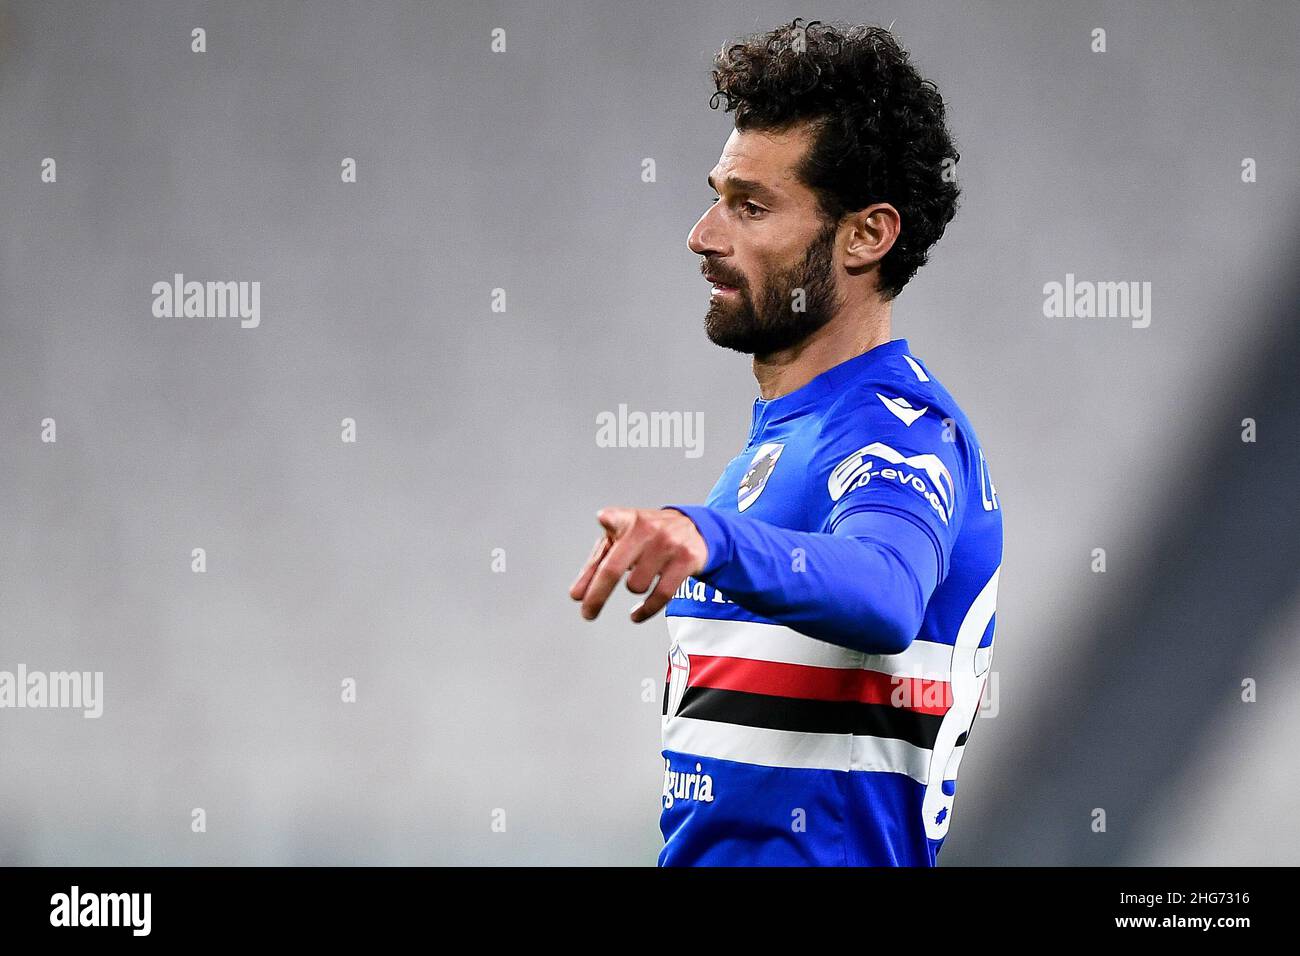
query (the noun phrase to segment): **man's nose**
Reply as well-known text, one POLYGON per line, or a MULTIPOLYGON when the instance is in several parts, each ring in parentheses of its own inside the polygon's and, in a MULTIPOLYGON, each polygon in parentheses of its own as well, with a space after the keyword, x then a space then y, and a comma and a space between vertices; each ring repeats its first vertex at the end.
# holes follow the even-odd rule
POLYGON ((727 252, 721 231, 714 215, 718 205, 712 205, 699 219, 692 228, 688 236, 688 248, 697 255, 708 255, 725 256, 727 252))

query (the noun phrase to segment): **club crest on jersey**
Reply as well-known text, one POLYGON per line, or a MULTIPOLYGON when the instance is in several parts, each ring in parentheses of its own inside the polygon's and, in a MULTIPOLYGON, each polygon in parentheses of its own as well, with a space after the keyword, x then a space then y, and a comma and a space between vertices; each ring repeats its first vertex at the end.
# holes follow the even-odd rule
POLYGON ((668 688, 666 710, 666 715, 671 717, 676 714, 680 706, 682 698, 689 681, 690 663, 690 658, 682 649, 679 644, 674 643, 669 651, 668 688))
POLYGON ((741 481, 737 493, 737 507, 739 512, 743 512, 755 502, 764 489, 783 450, 783 443, 765 443, 759 447, 751 461, 748 469, 741 481))

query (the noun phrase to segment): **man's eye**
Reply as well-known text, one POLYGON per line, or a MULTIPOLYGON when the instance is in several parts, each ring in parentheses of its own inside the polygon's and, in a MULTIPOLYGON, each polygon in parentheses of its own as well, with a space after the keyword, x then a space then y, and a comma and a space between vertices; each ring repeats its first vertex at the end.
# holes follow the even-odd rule
MULTIPOLYGON (((750 216, 756 216, 765 211, 763 207, 759 206, 751 201, 746 201, 741 204, 741 208, 750 216)), ((709 199, 711 205, 717 203, 721 197, 716 196, 709 199)))

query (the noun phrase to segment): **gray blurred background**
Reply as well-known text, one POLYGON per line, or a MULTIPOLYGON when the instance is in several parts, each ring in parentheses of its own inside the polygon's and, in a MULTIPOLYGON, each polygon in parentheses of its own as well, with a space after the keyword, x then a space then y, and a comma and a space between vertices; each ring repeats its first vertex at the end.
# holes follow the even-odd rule
POLYGON ((659 708, 667 638, 662 616, 637 627, 625 615, 638 598, 622 590, 595 624, 584 623, 564 593, 596 536, 598 507, 701 500, 746 438, 756 387, 746 357, 710 346, 701 329, 709 292, 685 236, 712 196, 704 180, 733 124, 708 106, 710 55, 726 40, 800 17, 888 23, 945 97, 961 155, 962 210, 895 307, 895 330, 959 398, 980 432, 1004 508, 1007 542, 997 621, 998 714, 976 722, 942 864, 1300 864, 1300 781, 1289 731, 1300 722, 1300 546, 1297 535, 1300 204, 1296 175, 1299 6, 1293 3, 824 3, 810 9, 769 2, 320 3, 48 2, 0 3, 0 669, 103 671, 105 713, 0 709, 0 864, 653 864, 659 849, 659 708), (180 272, 188 279, 261 282, 261 327, 241 330, 237 319, 154 318, 152 285, 180 272), (1042 287, 1066 277, 1152 283, 1151 327, 1116 319, 1045 319, 1042 287), (596 415, 619 407, 704 413, 704 450, 597 447, 596 415), (339 181, 343 157, 357 160, 357 183, 339 181), (190 52, 192 28, 207 30, 207 53, 190 52), (340 441, 341 419, 357 420, 356 444, 340 441), (207 549, 207 573, 191 573, 194 547, 207 549), (39 441, 44 418, 57 420, 57 443, 39 441), (57 184, 40 181, 45 157, 57 160, 57 184), (1244 417, 1257 419, 1258 441, 1241 442, 1244 417), (1244 157, 1257 161, 1258 182, 1240 181, 1244 157), (204 808, 208 831, 191 833, 192 808, 204 808), (492 29, 506 30, 506 53, 490 52, 492 29), (1107 52, 1090 52, 1095 27, 1107 30, 1107 52), (1258 702, 1241 702, 1244 679, 1257 681, 1258 702))

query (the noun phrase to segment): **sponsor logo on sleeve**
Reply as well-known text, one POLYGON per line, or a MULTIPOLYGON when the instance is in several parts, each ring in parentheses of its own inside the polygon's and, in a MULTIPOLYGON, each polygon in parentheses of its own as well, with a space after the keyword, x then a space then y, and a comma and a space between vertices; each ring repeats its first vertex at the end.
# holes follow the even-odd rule
POLYGON ((845 458, 833 470, 828 480, 828 490, 832 501, 838 501, 846 494, 875 480, 897 484, 910 489, 920 495, 928 502, 945 525, 949 523, 954 511, 954 484, 951 474, 939 457, 930 453, 906 456, 884 443, 876 442, 863 447, 845 458))

